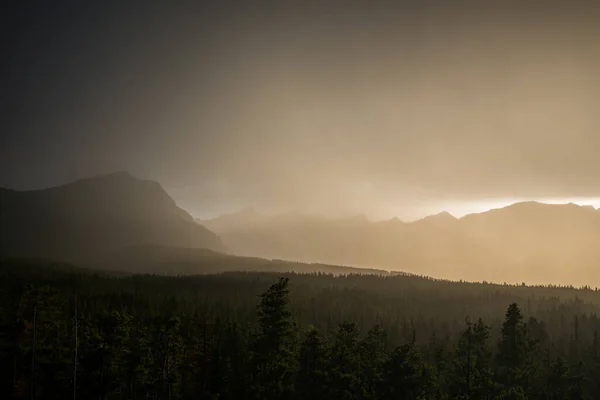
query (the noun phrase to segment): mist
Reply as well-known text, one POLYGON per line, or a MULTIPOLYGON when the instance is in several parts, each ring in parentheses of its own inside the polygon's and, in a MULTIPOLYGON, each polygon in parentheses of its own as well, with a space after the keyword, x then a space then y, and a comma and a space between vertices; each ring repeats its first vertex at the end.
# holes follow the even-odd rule
MULTIPOLYGON (((309 212, 338 213, 365 213, 381 217, 392 214, 408 217, 425 213, 417 208, 425 202, 429 211, 453 202, 474 202, 498 198, 538 199, 564 197, 597 197, 594 150, 600 143, 596 132, 599 127, 593 111, 599 105, 597 68, 600 54, 593 43, 599 32, 589 16, 556 8, 535 14, 526 10, 458 9, 422 9, 399 10, 387 16, 328 15, 291 21, 276 29, 266 21, 247 28, 231 48, 231 71, 219 93, 228 106, 209 117, 220 137, 210 144, 214 157, 210 174, 216 185, 199 184, 171 190, 193 211, 201 212, 192 204, 208 191, 223 200, 270 209, 297 209, 309 212)), ((188 136, 191 150, 199 138, 188 136)))
POLYGON ((600 157, 600 1, 451 1, 445 0, 349 1, 240 1, 7 0, 0 15, 0 328, 0 398, 293 399, 600 399, 600 157))
POLYGON ((346 6, 284 5, 199 4, 194 10, 152 4, 138 14, 129 6, 112 4, 73 7, 66 11, 39 9, 37 17, 10 24, 15 42, 4 46, 8 56, 3 79, 3 126, 0 185, 20 189, 47 187, 99 173, 122 169, 162 183, 179 204, 198 217, 208 217, 250 206, 273 212, 292 210, 337 215, 366 214, 375 219, 397 215, 407 220, 451 208, 456 204, 480 204, 501 199, 600 199, 596 150, 600 144, 599 123, 594 112, 600 107, 600 52, 596 44, 600 34, 597 7, 582 3, 548 2, 542 9, 514 4, 476 6, 467 3, 403 2, 394 6, 372 2, 368 7, 349 2, 346 6))

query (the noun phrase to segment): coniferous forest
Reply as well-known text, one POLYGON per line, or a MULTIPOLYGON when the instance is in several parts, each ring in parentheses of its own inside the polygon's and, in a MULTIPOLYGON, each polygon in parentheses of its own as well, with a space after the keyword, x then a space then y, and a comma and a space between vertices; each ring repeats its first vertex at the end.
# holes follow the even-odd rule
POLYGON ((0 9, 0 289, 0 400, 600 400, 600 0, 495 1, 405 0, 322 1, 5 0, 0 9))
POLYGON ((600 399, 600 291, 587 288, 517 286, 441 281, 415 276, 395 276, 233 272, 201 276, 171 277, 152 275, 109 275, 64 266, 2 262, 1 274, 0 398, 41 399, 443 399, 600 399))

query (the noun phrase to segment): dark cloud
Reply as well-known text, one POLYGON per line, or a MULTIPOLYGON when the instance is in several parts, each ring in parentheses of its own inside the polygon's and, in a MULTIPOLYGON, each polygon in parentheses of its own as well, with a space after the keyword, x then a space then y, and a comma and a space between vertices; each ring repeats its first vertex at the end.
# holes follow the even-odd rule
POLYGON ((600 169, 596 154, 600 144, 600 124, 595 114, 600 110, 600 50, 600 14, 594 2, 546 2, 542 8, 513 2, 483 3, 414 1, 389 6, 383 3, 274 3, 207 2, 180 8, 166 3, 76 2, 15 2, 21 9, 5 13, 7 34, 3 46, 1 114, 0 185, 18 188, 44 187, 103 172, 126 169, 139 176, 159 180, 187 208, 200 215, 251 204, 271 209, 297 208, 326 213, 410 209, 424 202, 469 201, 492 198, 600 197, 600 169))

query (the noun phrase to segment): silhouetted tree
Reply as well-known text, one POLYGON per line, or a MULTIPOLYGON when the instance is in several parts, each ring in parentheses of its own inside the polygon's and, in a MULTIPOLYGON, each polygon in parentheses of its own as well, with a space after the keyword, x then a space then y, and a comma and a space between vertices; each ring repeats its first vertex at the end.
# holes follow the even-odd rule
POLYGON ((326 356, 327 356, 325 344, 318 331, 312 326, 306 334, 305 338, 300 347, 299 360, 299 369, 295 387, 298 400, 313 400, 321 397, 327 392, 326 371, 326 356))
POLYGON ((259 332, 254 341, 253 358, 254 377, 253 388, 258 399, 284 399, 291 398, 293 394, 293 388, 297 366, 296 356, 297 346, 297 335, 291 313, 288 307, 289 297, 288 278, 281 278, 266 291, 261 296, 261 301, 258 307, 259 332))
POLYGON ((523 317, 521 311, 516 303, 511 303, 505 315, 505 320, 502 327, 497 358, 498 368, 498 378, 503 388, 503 393, 510 393, 511 396, 520 396, 521 392, 525 393, 528 387, 528 380, 531 373, 529 359, 532 348, 532 343, 527 334, 526 326, 523 321, 523 317))
POLYGON ((490 337, 490 329, 480 318, 475 325, 467 319, 465 329, 462 333, 457 346, 453 364, 452 384, 452 392, 453 398, 460 399, 487 399, 491 398, 492 394, 493 381, 489 363, 490 363, 491 354, 486 343, 490 337))
POLYGON ((343 322, 339 327, 335 334, 331 345, 327 368, 328 372, 328 378, 329 398, 343 400, 361 398, 365 395, 364 381, 361 373, 360 362, 359 345, 360 337, 358 328, 356 324, 352 322, 343 322))
POLYGON ((384 365, 383 370, 383 378, 380 387, 379 394, 379 398, 383 400, 402 399, 425 399, 430 395, 432 386, 432 377, 431 368, 423 362, 421 354, 410 345, 404 345, 395 349, 390 355, 384 365))

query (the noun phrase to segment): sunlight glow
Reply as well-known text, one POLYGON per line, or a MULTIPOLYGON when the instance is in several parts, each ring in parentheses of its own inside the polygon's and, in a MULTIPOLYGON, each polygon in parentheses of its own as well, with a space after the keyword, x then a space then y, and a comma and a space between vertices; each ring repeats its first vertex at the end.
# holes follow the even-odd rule
POLYGON ((509 198, 505 199, 492 199, 483 201, 465 202, 452 202, 443 204, 440 211, 446 211, 458 218, 462 217, 469 214, 485 212, 493 209, 502 208, 518 202, 529 201, 535 201, 548 204, 566 204, 571 203, 583 206, 592 206, 598 210, 600 207, 600 198, 553 198, 531 199, 522 199, 509 198))

